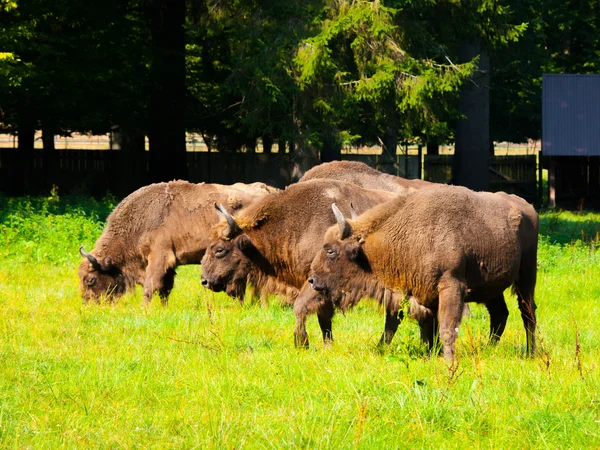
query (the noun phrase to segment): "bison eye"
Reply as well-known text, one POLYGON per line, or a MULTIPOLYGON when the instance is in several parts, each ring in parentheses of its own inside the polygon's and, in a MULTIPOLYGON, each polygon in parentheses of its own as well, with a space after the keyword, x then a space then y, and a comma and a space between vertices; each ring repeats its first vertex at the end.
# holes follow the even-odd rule
POLYGON ((222 258, 227 254, 227 250, 224 248, 219 248, 215 250, 215 256, 218 258, 222 258))
POLYGON ((335 250, 331 249, 326 249, 326 255, 328 258, 333 259, 337 256, 337 252, 335 250))
POLYGON ((94 277, 90 277, 86 279, 85 284, 89 287, 93 286, 96 282, 96 278, 94 277))

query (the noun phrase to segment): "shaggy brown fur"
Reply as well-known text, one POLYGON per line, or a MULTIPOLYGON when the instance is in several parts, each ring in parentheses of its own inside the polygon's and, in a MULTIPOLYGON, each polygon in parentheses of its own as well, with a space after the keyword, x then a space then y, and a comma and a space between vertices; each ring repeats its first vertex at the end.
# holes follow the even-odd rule
POLYGON ((312 168, 301 178, 299 182, 316 179, 333 179, 352 183, 367 189, 373 189, 382 190, 399 193, 406 193, 427 187, 436 186, 434 183, 416 179, 407 179, 383 173, 376 170, 361 162, 349 161, 335 161, 327 163, 321 164, 312 168))
POLYGON ((214 184, 192 184, 186 181, 173 181, 168 183, 153 184, 137 190, 124 199, 108 217, 106 226, 91 253, 97 262, 84 257, 79 268, 80 285, 84 300, 98 300, 102 294, 115 299, 139 283, 144 287, 144 302, 148 305, 155 291, 159 293, 164 304, 174 284, 175 268, 180 265, 199 264, 207 248, 209 230, 219 219, 213 205, 216 201, 222 203, 233 212, 267 195, 279 191, 262 183, 244 184, 240 183, 230 186, 214 184))
MULTIPOLYGON (((300 288, 305 284, 312 260, 321 246, 322 237, 327 229, 336 222, 330 204, 335 202, 345 214, 350 214, 350 202, 359 214, 376 205, 396 197, 394 193, 364 189, 355 185, 333 180, 312 180, 290 186, 283 191, 268 197, 239 213, 234 217, 236 225, 232 228, 224 219, 212 229, 210 245, 202 261, 203 270, 202 279, 203 285, 216 291, 224 290, 232 297, 243 297, 248 281, 262 294, 277 293, 285 296, 290 304, 294 301, 300 288)), ((325 337, 329 335, 331 315, 325 323, 320 321, 325 337)), ((318 311, 319 319, 323 316, 324 311, 318 311)))
MULTIPOLYGON (((536 280, 538 221, 536 211, 522 199, 502 193, 477 193, 461 187, 447 186, 420 190, 369 210, 355 221, 348 221, 351 230, 348 236, 341 236, 340 226, 333 226, 326 232, 323 246, 312 263, 309 281, 314 289, 323 293, 343 310, 354 305, 363 297, 373 297, 383 302, 389 289, 413 297, 422 305, 437 314, 445 358, 454 359, 455 342, 465 302, 485 303, 491 313, 491 337, 497 340, 502 333, 508 314, 502 292, 512 285, 517 295, 526 332, 528 353, 535 351, 535 311, 534 292, 536 280)), ((399 307, 397 298, 386 304, 388 315, 395 315, 399 307)))

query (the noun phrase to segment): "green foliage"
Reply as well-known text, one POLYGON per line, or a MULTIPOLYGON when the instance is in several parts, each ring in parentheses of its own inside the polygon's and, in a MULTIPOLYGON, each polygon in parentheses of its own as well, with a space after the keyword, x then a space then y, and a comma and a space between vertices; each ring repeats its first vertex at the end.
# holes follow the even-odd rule
POLYGON ((0 50, 13 55, 8 59, 0 59, 0 74, 0 103, 4 112, 3 122, 14 129, 23 118, 33 121, 38 129, 42 126, 54 132, 67 134, 73 131, 106 133, 114 123, 140 126, 145 106, 143 94, 146 83, 146 52, 141 43, 147 36, 140 29, 141 16, 135 14, 136 3, 109 1, 82 2, 39 0, 22 0, 16 8, 0 10, 0 50))
POLYGON ((181 267, 168 308, 161 308, 157 298, 149 311, 141 307, 141 292, 126 296, 117 305, 81 305, 76 268, 80 259, 76 250, 84 236, 75 229, 89 226, 88 244, 95 240, 115 199, 96 202, 81 198, 46 199, 30 198, 0 198, 2 230, 15 234, 9 244, 21 250, 0 255, 0 448, 176 447, 181 448, 353 448, 468 448, 596 448, 600 443, 597 431, 600 411, 597 390, 599 383, 597 324, 600 319, 600 281, 597 236, 600 216, 590 213, 542 213, 537 293, 540 354, 532 360, 524 356, 525 337, 515 297, 506 295, 510 314, 504 336, 496 347, 487 345, 488 315, 483 307, 473 306, 472 315, 463 322, 457 345, 459 366, 450 370, 441 358, 428 358, 418 339, 418 326, 409 320, 402 323, 390 349, 378 350, 375 345, 383 327, 382 314, 366 303, 334 320, 336 343, 324 350, 315 318, 308 322, 312 346, 307 352, 293 349, 294 312, 273 302, 267 307, 255 304, 241 306, 223 294, 209 294, 201 289, 198 266, 181 267), (36 260, 20 255, 28 241, 47 250, 54 231, 55 253, 36 260))
POLYGON ((62 200, 55 196, 45 198, 16 198, 0 197, 0 257, 24 263, 57 264, 69 264, 77 257, 80 244, 90 249, 103 229, 106 218, 116 204, 115 199, 109 196, 100 202, 94 200, 73 197, 62 200))
MULTIPOLYGON (((332 142, 378 143, 381 136, 393 128, 403 138, 433 139, 441 142, 451 137, 459 88, 474 70, 476 61, 457 64, 460 43, 476 39, 492 58, 491 94, 492 138, 522 141, 540 136, 541 73, 596 73, 600 65, 598 0, 570 3, 555 0, 527 2, 480 0, 380 0, 372 1, 322 0, 287 2, 264 0, 187 2, 186 33, 187 130, 200 132, 223 150, 236 150, 259 137, 297 139, 309 144, 332 142)), ((62 135, 75 131, 105 133, 115 126, 148 133, 150 38, 148 11, 151 1, 0 0, 0 127, 15 132, 21 120, 62 135)))
MULTIPOLYGON (((230 135, 233 139, 232 147, 239 147, 248 139, 259 137, 294 137, 298 127, 293 123, 293 99, 298 90, 292 75, 292 59, 299 41, 305 36, 306 30, 314 17, 313 2, 277 2, 250 0, 230 2, 208 2, 204 7, 192 11, 188 19, 188 83, 191 96, 191 113, 195 121, 193 127, 209 136, 230 135)), ((227 142, 222 142, 221 148, 227 149, 227 142)))
POLYGON ((589 0, 581 2, 569 3, 557 1, 510 2, 515 15, 528 24, 527 28, 519 40, 496 52, 493 59, 491 112, 493 137, 497 140, 519 142, 541 138, 542 77, 543 73, 597 73, 600 66, 600 42, 599 38, 600 20, 597 11, 599 4, 597 0, 589 0))
POLYGON ((356 135, 362 134, 363 141, 374 141, 390 127, 396 127, 404 137, 435 133, 445 128, 441 123, 454 108, 451 104, 456 98, 460 86, 474 70, 474 63, 455 64, 450 61, 441 45, 433 45, 424 50, 415 44, 425 39, 434 43, 436 36, 425 32, 417 15, 430 5, 390 2, 396 7, 387 7, 381 2, 324 2, 322 18, 316 25, 315 35, 305 40, 299 49, 295 60, 298 82, 303 92, 308 92, 312 102, 305 114, 310 115, 311 107, 322 117, 322 122, 331 123, 356 135))

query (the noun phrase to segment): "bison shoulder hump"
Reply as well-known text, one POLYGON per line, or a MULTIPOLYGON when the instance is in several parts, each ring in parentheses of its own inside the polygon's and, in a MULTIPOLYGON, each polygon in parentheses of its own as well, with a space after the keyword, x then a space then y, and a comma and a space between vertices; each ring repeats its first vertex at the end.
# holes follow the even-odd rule
POLYGON ((508 220, 510 227, 514 230, 518 230, 521 224, 523 218, 522 213, 519 207, 510 201, 510 205, 508 213, 508 220))

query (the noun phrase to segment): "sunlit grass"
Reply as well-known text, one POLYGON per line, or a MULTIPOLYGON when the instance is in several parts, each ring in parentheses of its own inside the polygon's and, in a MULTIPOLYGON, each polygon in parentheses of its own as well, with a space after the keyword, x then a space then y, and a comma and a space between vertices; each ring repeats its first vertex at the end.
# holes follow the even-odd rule
POLYGON ((0 448, 168 448, 466 448, 597 448, 600 444, 599 339, 600 307, 600 258, 595 234, 600 230, 600 215, 589 213, 543 214, 537 292, 540 351, 536 359, 525 358, 525 335, 515 299, 507 293, 510 315, 506 331, 498 346, 487 346, 488 316, 484 307, 472 306, 472 316, 464 321, 458 342, 459 367, 450 370, 441 358, 427 358, 414 323, 405 320, 389 349, 380 350, 375 346, 383 329, 383 314, 367 302, 334 320, 335 345, 324 349, 316 319, 309 320, 310 350, 295 350, 293 344, 294 313, 273 299, 267 308, 257 304, 241 305, 222 294, 206 293, 199 284, 200 267, 181 267, 167 309, 156 298, 148 311, 141 306, 141 290, 112 305, 82 305, 78 292, 78 245, 91 246, 100 232, 110 205, 61 200, 51 208, 43 209, 47 200, 30 202, 4 199, 0 204, 0 431, 0 448))

